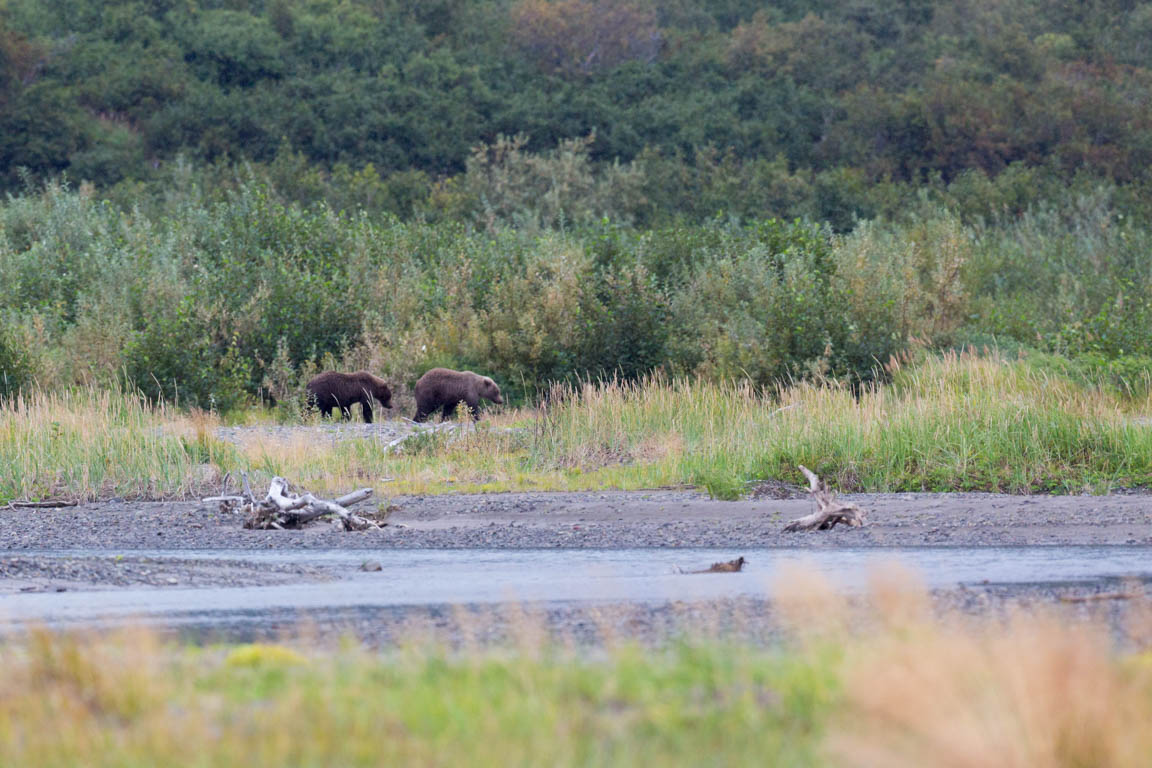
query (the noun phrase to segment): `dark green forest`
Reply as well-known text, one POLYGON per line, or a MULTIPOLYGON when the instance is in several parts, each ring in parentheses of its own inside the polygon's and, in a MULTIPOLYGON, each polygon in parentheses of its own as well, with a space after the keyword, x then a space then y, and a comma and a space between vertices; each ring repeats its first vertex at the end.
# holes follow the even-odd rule
POLYGON ((1132 192, 1148 184, 1152 155, 1152 3, 1129 0, 784 0, 764 3, 747 0, 337 0, 4 0, 0 5, 0 182, 9 190, 60 174, 129 196, 132 183, 160 182, 179 157, 197 167, 248 161, 280 172, 282 192, 309 203, 338 186, 342 203, 408 215, 483 216, 484 203, 452 183, 472 164, 500 163, 499 137, 519 137, 517 147, 534 155, 556 152, 564 141, 579 141, 592 167, 616 172, 601 213, 643 225, 679 217, 702 219, 724 212, 759 218, 805 216, 849 229, 853 221, 902 209, 910 186, 939 190, 961 181, 960 194, 1009 174, 968 206, 1019 210, 1054 188, 1088 178, 1112 182, 1132 192))
POLYGON ((1152 3, 1056 0, 791 0, 760 4, 741 0, 415 0, 0 1, 0 398, 32 382, 67 385, 127 379, 150 396, 224 410, 267 397, 282 403, 320 366, 370 367, 404 387, 433 364, 487 371, 516 399, 575 376, 670 374, 771 383, 813 376, 865 382, 913 347, 975 346, 1046 355, 1047 365, 1127 391, 1148 385, 1152 335, 1152 3))

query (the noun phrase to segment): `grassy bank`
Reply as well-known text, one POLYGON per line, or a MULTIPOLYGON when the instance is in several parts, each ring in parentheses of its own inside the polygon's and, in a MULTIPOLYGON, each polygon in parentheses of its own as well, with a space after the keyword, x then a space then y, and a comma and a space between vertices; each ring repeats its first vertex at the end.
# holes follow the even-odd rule
POLYGON ((744 385, 656 379, 638 383, 599 382, 559 391, 549 407, 537 411, 515 410, 489 418, 475 431, 452 440, 440 434, 408 441, 401 455, 388 454, 371 441, 328 442, 303 432, 291 439, 251 437, 235 447, 216 438, 217 419, 210 414, 149 408, 139 397, 93 390, 27 396, 0 413, 0 498, 137 496, 170 498, 215 489, 225 472, 251 471, 260 481, 277 474, 314 489, 329 491, 370 484, 383 493, 663 487, 694 484, 722 498, 736 497, 752 482, 771 479, 797 481, 796 464, 807 464, 844 491, 987 490, 1014 492, 1066 492, 1152 485, 1152 398, 1124 399, 1030 363, 964 354, 930 358, 915 366, 893 365, 892 382, 855 393, 839 385, 804 382, 769 393, 744 385))
MULTIPOLYGON (((0 764, 27 766, 193 766, 558 765, 632 765, 644 760, 660 765, 897 766, 1143 766, 1152 747, 1152 668, 1146 655, 1116 652, 1103 625, 1029 613, 1001 619, 933 618, 924 592, 909 587, 905 573, 875 578, 863 631, 858 619, 826 586, 803 578, 777 596, 784 635, 777 647, 751 647, 689 637, 659 651, 618 643, 592 654, 574 653, 524 626, 507 647, 450 652, 419 639, 376 654, 348 644, 337 650, 317 650, 303 641, 282 645, 192 648, 165 643, 142 631, 99 637, 58 636, 42 631, 4 642, 5 674, 0 680, 0 764)), ((1148 625, 1136 618, 1133 638, 1146 644, 1148 625)))

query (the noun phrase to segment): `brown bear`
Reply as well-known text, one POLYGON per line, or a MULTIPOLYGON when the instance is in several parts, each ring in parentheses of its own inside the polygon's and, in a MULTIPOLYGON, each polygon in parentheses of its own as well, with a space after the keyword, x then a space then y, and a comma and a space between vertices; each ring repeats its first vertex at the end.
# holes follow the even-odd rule
POLYGON ((497 404, 503 403, 500 389, 492 379, 469 371, 458 371, 441 368, 435 368, 425 373, 416 383, 414 392, 417 403, 416 422, 423 422, 440 408, 445 419, 451 418, 456 411, 459 403, 464 401, 475 420, 479 419, 478 407, 480 399, 483 398, 497 404))
POLYGON ((357 403, 361 404, 365 423, 373 423, 372 400, 373 396, 386 410, 391 408, 391 390, 385 381, 366 371, 347 373, 328 371, 317 375, 308 382, 309 401, 318 407, 323 417, 329 417, 334 408, 339 408, 345 420, 351 419, 351 406, 357 403))

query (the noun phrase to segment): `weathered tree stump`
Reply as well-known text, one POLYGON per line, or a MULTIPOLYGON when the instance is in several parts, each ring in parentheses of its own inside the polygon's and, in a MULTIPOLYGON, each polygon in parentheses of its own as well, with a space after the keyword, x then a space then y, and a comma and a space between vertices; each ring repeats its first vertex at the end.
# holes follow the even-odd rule
POLYGON ((809 481, 810 487, 809 492, 819 505, 818 511, 806 516, 794 520, 784 527, 783 532, 791 532, 813 530, 829 530, 841 523, 851 527, 862 527, 865 523, 865 513, 855 504, 835 501, 835 494, 830 491, 825 483, 802 464, 799 468, 809 481))

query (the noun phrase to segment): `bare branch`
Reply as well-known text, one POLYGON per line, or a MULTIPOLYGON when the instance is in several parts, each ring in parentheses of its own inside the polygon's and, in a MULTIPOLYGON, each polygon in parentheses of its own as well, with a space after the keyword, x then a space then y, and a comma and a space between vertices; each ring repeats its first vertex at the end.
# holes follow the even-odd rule
POLYGON ((784 527, 783 532, 792 532, 808 530, 829 530, 842 523, 850 527, 862 527, 865 523, 865 513, 855 504, 835 501, 835 496, 817 476, 803 465, 799 465, 799 469, 809 479, 810 488, 809 492, 817 503, 819 508, 816 512, 792 521, 784 527))
POLYGON ((369 488, 363 488, 335 499, 335 503, 343 507, 349 507, 359 503, 371 497, 373 493, 373 489, 369 488))
POLYGON ((364 530, 381 528, 380 524, 350 512, 346 507, 359 503, 371 497, 373 493, 372 488, 363 488, 344 495, 333 501, 320 499, 309 493, 299 494, 291 492, 288 481, 280 477, 273 477, 266 497, 257 502, 249 489, 246 476, 244 482, 248 497, 227 495, 205 498, 204 502, 219 502, 223 510, 243 512, 245 516, 243 524, 245 528, 282 530, 300 528, 312 521, 325 516, 335 516, 343 530, 364 530))
POLYGON ((395 453, 408 440, 420 435, 443 431, 450 432, 461 426, 451 422, 443 422, 435 425, 420 425, 417 429, 391 441, 384 446, 384 451, 395 453))
POLYGON ((243 490, 248 499, 249 503, 254 505, 257 503, 248 481, 247 473, 242 471, 241 474, 243 490))
POLYGON ((817 476, 809 469, 802 465, 798 465, 801 471, 809 481, 811 493, 815 493, 821 490, 822 487, 821 482, 817 476))

